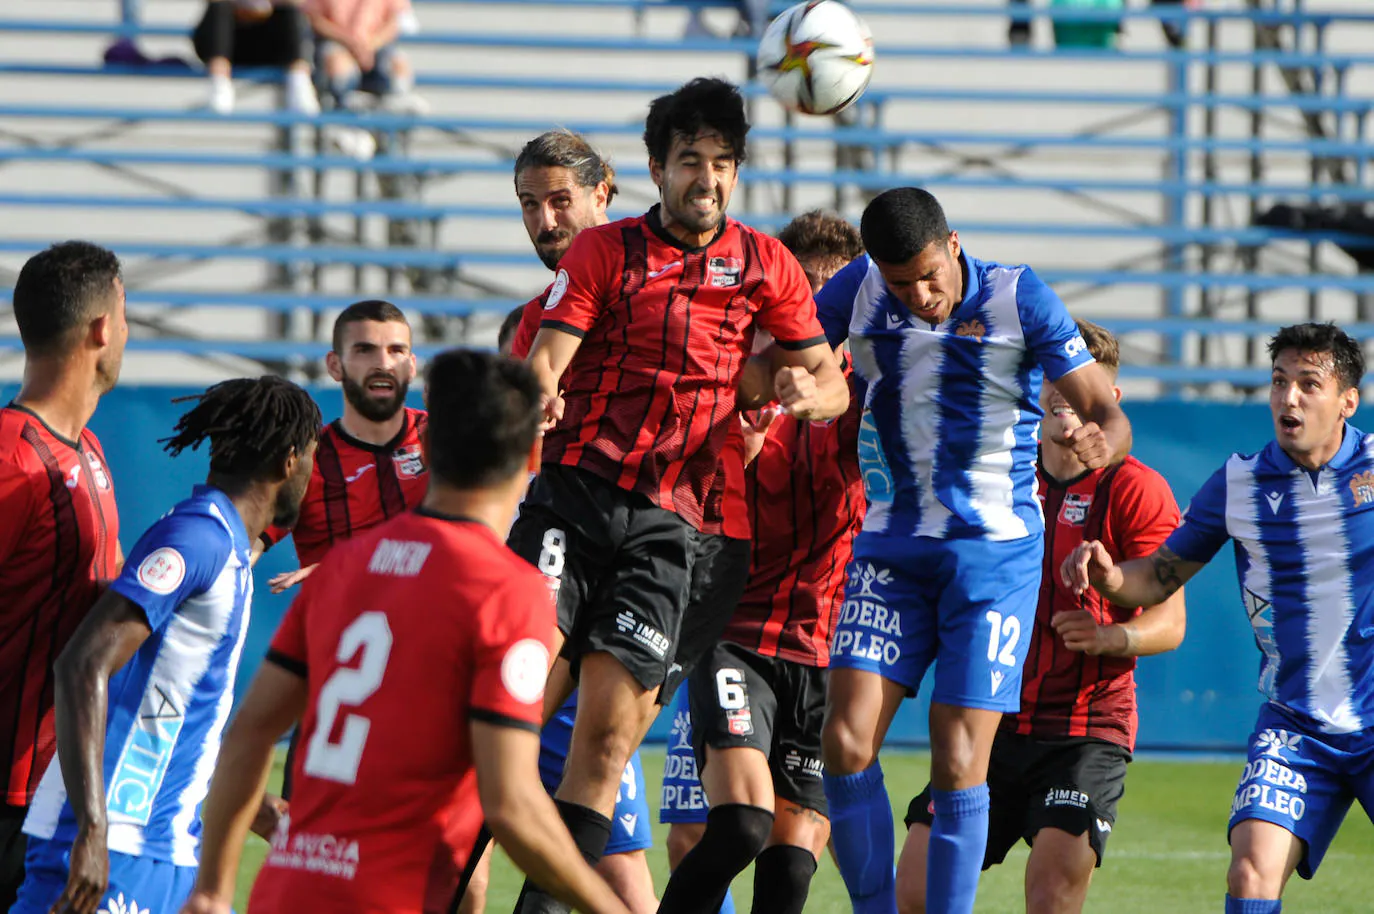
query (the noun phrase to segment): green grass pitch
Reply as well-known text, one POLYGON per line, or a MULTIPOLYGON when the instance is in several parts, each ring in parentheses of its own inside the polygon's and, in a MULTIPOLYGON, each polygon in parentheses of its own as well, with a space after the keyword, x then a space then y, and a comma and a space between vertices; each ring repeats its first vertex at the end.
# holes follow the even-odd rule
MULTIPOLYGON (((1218 914, 1222 909, 1228 853, 1224 830, 1241 761, 1179 761, 1144 758, 1131 765, 1117 826, 1109 842, 1106 861, 1095 877, 1085 910, 1094 914, 1218 914)), ((1357 803, 1312 883, 1294 876, 1285 895, 1284 914, 1366 914, 1374 910, 1374 829, 1357 803)), ((1027 850, 1023 844, 1010 854, 1006 863, 983 875, 976 911, 992 914, 1023 912, 1022 880, 1027 850)), ((927 758, 917 753, 885 752, 884 767, 898 822, 910 795, 925 784, 928 772, 927 758)), ((850 910, 842 882, 830 859, 822 860, 806 909, 817 914, 846 914, 850 910)), ((497 854, 487 908, 491 914, 508 914, 518 893, 521 876, 503 855, 497 854)), ((251 880, 265 854, 266 843, 251 835, 240 872, 236 910, 244 913, 251 880)), ((644 771, 654 819, 663 757, 662 747, 649 747, 643 753, 644 771)), ((655 847, 648 853, 658 891, 667 880, 667 861, 663 846, 667 827, 655 825, 655 847)), ((733 885, 737 910, 747 913, 752 892, 752 870, 747 870, 733 885)), ((281 758, 272 783, 279 783, 281 758)))

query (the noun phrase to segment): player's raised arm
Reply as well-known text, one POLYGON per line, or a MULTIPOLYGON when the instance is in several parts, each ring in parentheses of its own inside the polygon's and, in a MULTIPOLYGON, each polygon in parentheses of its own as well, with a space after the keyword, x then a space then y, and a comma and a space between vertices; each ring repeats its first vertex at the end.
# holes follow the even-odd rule
POLYGON ((1113 392, 1111 383, 1104 372, 1095 364, 1088 364, 1055 380, 1055 387, 1083 420, 1083 425, 1066 433, 1063 444, 1072 449, 1080 461, 1089 468, 1098 468, 1122 460, 1130 450, 1132 439, 1131 427, 1113 392))
POLYGON ((276 742, 302 716, 307 700, 307 681, 299 673, 287 669, 279 658, 269 652, 228 729, 216 765, 214 776, 203 809, 203 832, 196 886, 184 909, 189 914, 230 911, 242 848, 252 825, 262 808, 276 742))
POLYGON ((469 725, 480 800, 488 828, 516 865, 542 888, 579 911, 629 914, 625 905, 584 860, 552 801, 538 778, 539 737, 536 731, 502 722, 475 720, 469 725))
POLYGON ((81 624, 55 664, 55 718, 59 764, 78 831, 71 853, 69 881, 59 904, 59 910, 93 913, 101 901, 108 880, 107 805, 103 769, 109 678, 129 660, 152 632, 142 607, 120 593, 107 589, 81 624))
POLYGON ((1073 550, 1061 565, 1060 572, 1064 585, 1079 594, 1091 586, 1112 602, 1125 606, 1152 606, 1162 603, 1175 593, 1204 566, 1204 562, 1187 561, 1181 558, 1165 544, 1149 556, 1116 564, 1100 541, 1092 540, 1081 544, 1073 550))

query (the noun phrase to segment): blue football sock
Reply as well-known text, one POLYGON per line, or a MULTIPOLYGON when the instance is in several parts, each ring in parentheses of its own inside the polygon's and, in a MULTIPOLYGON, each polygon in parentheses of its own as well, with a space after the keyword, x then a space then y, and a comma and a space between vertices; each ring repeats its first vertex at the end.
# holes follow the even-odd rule
POLYGON ((875 761, 869 768, 855 774, 836 776, 825 774, 824 787, 829 806, 833 845, 837 864, 850 895, 854 914, 896 914, 894 869, 895 847, 892 811, 879 762, 875 761))
POLYGON ((719 909, 719 914, 736 914, 735 904, 733 898, 732 892, 727 889, 719 909))
POLYGON ((1228 894, 1225 900, 1225 914, 1280 914, 1282 904, 1281 900, 1245 899, 1234 898, 1228 894))
POLYGON ((971 914, 986 848, 988 831, 989 791, 985 783, 955 791, 930 790, 935 814, 930 837, 927 871, 927 913, 932 914, 971 914))

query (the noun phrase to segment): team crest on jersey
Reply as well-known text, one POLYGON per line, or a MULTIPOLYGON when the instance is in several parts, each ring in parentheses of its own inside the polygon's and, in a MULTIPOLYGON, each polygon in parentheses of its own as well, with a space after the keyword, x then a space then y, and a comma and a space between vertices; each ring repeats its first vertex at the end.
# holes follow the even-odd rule
POLYGON ((956 335, 981 340, 986 334, 986 328, 982 322, 975 318, 958 324, 955 331, 956 335))
POLYGON ((1070 526, 1080 526, 1084 525, 1092 500, 1092 494, 1066 493, 1060 512, 1060 522, 1070 526))
POLYGON ((393 458, 399 476, 406 478, 414 478, 424 473, 426 468, 423 461, 421 449, 417 443, 400 448, 393 453, 393 458))
POLYGON ((97 456, 93 453, 86 454, 88 464, 92 478, 99 489, 103 491, 108 491, 111 486, 110 481, 105 469, 97 456))
POLYGON ((710 257, 707 263, 708 284, 713 287, 722 288, 740 286, 742 277, 743 265, 741 259, 730 257, 710 257))
POLYGON ((1356 475, 1351 479, 1350 486, 1357 507, 1374 501, 1374 471, 1367 471, 1356 475))
POLYGON ((557 273, 554 281, 550 288, 548 296, 543 306, 546 311, 554 309, 566 294, 569 284, 569 276, 566 270, 560 269, 557 273))

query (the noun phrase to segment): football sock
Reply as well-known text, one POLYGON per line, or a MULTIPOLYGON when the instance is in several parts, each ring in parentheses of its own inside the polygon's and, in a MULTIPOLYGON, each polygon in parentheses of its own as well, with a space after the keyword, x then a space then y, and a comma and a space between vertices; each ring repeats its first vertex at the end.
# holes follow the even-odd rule
MULTIPOLYGON (((611 820, 590 808, 555 798, 555 804, 576 845, 589 865, 595 866, 603 856, 612 828, 611 820)), ((517 914, 568 914, 571 908, 547 893, 527 878, 524 883, 514 909, 517 914)))
POLYGON ((663 893, 658 914, 711 914, 718 910, 733 878, 750 864, 763 848, 773 827, 774 815, 771 810, 744 804, 722 804, 709 810, 706 830, 697 845, 680 861, 663 893))
POLYGON ((736 910, 732 892, 727 889, 717 914, 736 914, 736 910))
POLYGON ((752 914, 802 914, 812 879, 817 868, 817 860, 808 849, 791 845, 775 845, 764 850, 755 861, 752 914))
POLYGON ((986 783, 955 791, 930 790, 935 813, 930 838, 927 869, 927 911, 931 914, 971 914, 987 845, 989 810, 989 792, 986 783))
POLYGON ((824 787, 831 815, 832 839, 837 864, 850 896, 854 914, 896 914, 894 867, 895 847, 892 811, 879 761, 875 760, 869 768, 854 774, 837 776, 828 774, 824 775, 824 787))
POLYGON ((1225 914, 1280 914, 1282 904, 1281 900, 1248 899, 1240 899, 1234 898, 1228 894, 1225 900, 1225 914))

